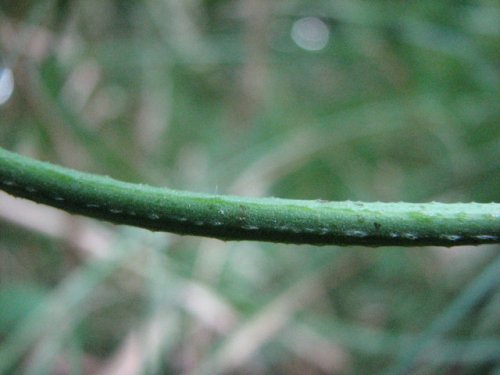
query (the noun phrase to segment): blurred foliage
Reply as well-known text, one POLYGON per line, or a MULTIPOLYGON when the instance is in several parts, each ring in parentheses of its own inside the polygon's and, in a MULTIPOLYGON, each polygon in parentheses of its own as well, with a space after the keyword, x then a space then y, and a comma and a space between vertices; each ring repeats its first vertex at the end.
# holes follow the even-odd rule
MULTIPOLYGON (((500 201, 500 112, 499 108, 500 8, 496 1, 362 1, 168 0, 158 1, 76 0, 12 1, 0 2, 0 48, 2 64, 14 72, 16 87, 13 97, 0 108, 0 142, 3 147, 66 166, 133 181, 206 192, 312 199, 406 201, 500 201), (305 50, 291 37, 295 21, 314 16, 329 28, 328 44, 318 51, 305 50)), ((498 270, 498 246, 472 248, 372 249, 233 243, 154 233, 70 217, 41 206, 25 205, 2 194, 0 198, 0 373, 56 374, 379 374, 499 374, 500 310, 499 279, 488 275, 498 270)))

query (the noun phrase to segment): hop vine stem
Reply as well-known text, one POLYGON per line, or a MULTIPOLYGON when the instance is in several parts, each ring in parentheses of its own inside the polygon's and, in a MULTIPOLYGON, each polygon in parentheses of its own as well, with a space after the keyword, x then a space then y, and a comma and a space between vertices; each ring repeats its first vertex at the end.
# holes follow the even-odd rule
POLYGON ((179 234, 204 236, 228 240, 250 240, 302 244, 328 245, 399 246, 420 246, 428 245, 449 246, 500 243, 500 203, 395 203, 333 202, 271 198, 253 198, 193 193, 124 182, 107 177, 76 171, 44 162, 34 160, 0 148, 0 188, 10 194, 61 209, 66 211, 115 223, 136 226, 155 231, 165 231, 179 234))

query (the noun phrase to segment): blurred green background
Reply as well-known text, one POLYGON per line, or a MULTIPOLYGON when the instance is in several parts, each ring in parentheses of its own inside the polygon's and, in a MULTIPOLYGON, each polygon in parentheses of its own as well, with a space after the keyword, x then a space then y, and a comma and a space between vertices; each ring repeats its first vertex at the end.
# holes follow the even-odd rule
MULTIPOLYGON (((8 0, 0 2, 0 99, 0 146, 35 158, 129 181, 210 193, 328 200, 481 202, 500 201, 500 7, 496 1, 379 1, 153 0, 131 1, 105 0, 8 0), (15 92, 8 91, 14 77, 15 92)), ((76 217, 0 193, 0 373, 7 374, 495 374, 500 375, 500 279, 499 246, 445 248, 339 248, 222 241, 150 232, 76 217)))

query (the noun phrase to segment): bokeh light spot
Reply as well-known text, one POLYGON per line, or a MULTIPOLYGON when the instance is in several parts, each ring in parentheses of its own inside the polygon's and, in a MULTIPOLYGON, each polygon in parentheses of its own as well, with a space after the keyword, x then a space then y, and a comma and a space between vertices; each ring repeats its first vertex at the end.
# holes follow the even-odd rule
POLYGON ((0 68, 0 105, 2 105, 8 101, 11 97, 14 90, 14 78, 12 70, 8 68, 0 68))
POLYGON ((326 47, 329 41, 330 33, 328 26, 320 19, 316 17, 305 17, 294 22, 291 32, 291 37, 298 46, 306 50, 313 51, 318 51, 326 47))

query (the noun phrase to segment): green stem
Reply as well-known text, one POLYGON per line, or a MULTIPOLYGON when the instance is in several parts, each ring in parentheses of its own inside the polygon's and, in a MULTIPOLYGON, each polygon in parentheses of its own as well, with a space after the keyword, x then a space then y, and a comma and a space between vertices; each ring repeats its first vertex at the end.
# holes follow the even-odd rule
POLYGON ((228 240, 252 240, 301 244, 385 246, 389 245, 408 246, 438 245, 447 246, 495 243, 500 243, 500 204, 459 203, 455 204, 434 203, 381 203, 306 201, 271 198, 249 198, 192 193, 123 182, 109 178, 80 172, 23 157, 0 148, 0 188, 11 194, 62 209, 69 212, 112 222, 174 233, 205 236, 228 240))

